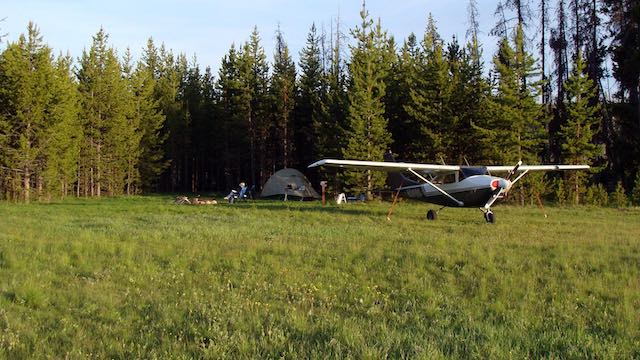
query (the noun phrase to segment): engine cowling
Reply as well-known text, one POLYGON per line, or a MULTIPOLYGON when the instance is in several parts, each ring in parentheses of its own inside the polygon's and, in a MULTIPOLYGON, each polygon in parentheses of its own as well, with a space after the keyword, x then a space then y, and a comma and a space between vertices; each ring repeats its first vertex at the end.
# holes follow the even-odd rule
POLYGON ((510 181, 502 178, 496 178, 491 181, 490 186, 492 191, 500 189, 504 189, 505 192, 509 189, 511 184, 510 181))

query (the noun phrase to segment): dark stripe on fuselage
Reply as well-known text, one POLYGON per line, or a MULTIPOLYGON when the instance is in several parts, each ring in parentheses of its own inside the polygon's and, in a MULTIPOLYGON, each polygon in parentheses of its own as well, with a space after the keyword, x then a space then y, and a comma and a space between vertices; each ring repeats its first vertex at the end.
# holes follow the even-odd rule
MULTIPOLYGON (((474 188, 476 189, 467 190, 451 193, 451 196, 464 203, 464 207, 483 207, 491 197, 493 195, 493 191, 489 188, 474 188)), ((451 199, 441 194, 432 194, 434 193, 427 194, 423 193, 421 197, 411 196, 411 198, 443 206, 458 207, 451 199)))

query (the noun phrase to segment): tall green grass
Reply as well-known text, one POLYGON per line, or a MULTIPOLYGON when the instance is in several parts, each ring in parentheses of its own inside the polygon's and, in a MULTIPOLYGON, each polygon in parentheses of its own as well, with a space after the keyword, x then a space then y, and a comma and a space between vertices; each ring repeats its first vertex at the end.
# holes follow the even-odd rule
POLYGON ((22 205, 0 203, 0 357, 5 358, 381 358, 640 358, 640 209, 550 208, 546 220, 536 208, 496 207, 497 224, 487 225, 477 209, 445 209, 434 223, 425 221, 426 205, 414 203, 400 203, 391 222, 386 221, 387 203, 357 204, 323 207, 318 203, 259 201, 231 205, 199 206, 173 205, 169 196, 91 200, 75 199, 59 203, 22 205))

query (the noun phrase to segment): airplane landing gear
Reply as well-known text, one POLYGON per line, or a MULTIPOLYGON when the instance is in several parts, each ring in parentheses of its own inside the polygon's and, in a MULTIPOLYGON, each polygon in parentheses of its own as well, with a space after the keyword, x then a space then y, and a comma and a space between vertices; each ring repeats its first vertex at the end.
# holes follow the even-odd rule
POLYGON ((495 218, 494 214, 491 210, 487 210, 484 214, 484 217, 487 223, 493 223, 495 222, 495 218))
POLYGON ((431 209, 427 212, 427 219, 430 220, 436 220, 437 218, 437 212, 431 209))

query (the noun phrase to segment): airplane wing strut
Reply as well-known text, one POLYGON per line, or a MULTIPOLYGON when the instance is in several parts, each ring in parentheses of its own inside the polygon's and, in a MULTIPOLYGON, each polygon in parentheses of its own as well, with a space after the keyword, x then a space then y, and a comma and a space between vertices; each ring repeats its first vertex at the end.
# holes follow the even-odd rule
POLYGON ((439 187, 428 180, 417 172, 412 169, 413 168, 408 168, 407 170, 423 181, 431 186, 441 193, 446 196, 459 206, 464 206, 463 202, 458 200, 448 193, 439 187))

